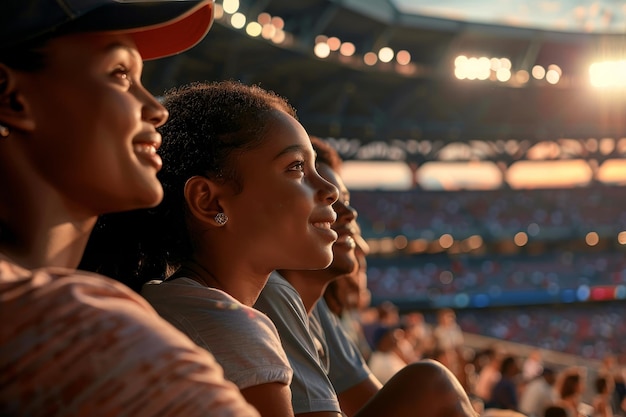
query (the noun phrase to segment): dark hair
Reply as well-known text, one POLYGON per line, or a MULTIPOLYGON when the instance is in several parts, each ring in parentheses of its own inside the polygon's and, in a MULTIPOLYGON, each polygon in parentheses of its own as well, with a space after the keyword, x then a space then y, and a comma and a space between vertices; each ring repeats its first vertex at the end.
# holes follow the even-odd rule
POLYGON ((93 232, 81 267, 115 278, 138 291, 148 279, 165 278, 192 253, 192 240, 186 225, 184 189, 186 181, 193 176, 204 176, 216 181, 231 182, 238 191, 244 186, 233 167, 237 155, 259 145, 263 139, 276 110, 282 111, 296 118, 295 110, 280 96, 256 86, 248 86, 232 81, 208 83, 195 83, 168 91, 165 95, 163 103, 170 113, 169 121, 160 129, 163 139, 159 153, 163 160, 163 168, 158 175, 164 187, 164 199, 156 208, 125 213, 102 216, 93 232))
POLYGON ((338 173, 341 172, 342 160, 337 151, 327 142, 315 136, 310 137, 313 148, 316 153, 316 163, 323 163, 327 165, 334 171, 338 173))
POLYGON ((581 378, 578 373, 570 373, 564 377, 559 393, 561 398, 566 398, 571 396, 577 393, 579 386, 581 378))
POLYGON ((517 361, 515 357, 511 356, 506 356, 502 361, 500 365, 500 371, 501 375, 505 376, 510 376, 514 370, 516 370, 517 365, 517 361))
POLYGON ((10 48, 0 49, 0 62, 14 69, 24 71, 33 72, 42 69, 45 65, 45 56, 43 49, 49 38, 39 38, 10 48))
POLYGON ((595 379, 594 383, 595 387, 594 386, 596 393, 597 393, 601 394, 607 391, 608 383, 607 378, 604 376, 599 376, 595 379))
POLYGON ((560 406, 553 405, 547 407, 544 413, 544 417, 567 417, 567 410, 564 408, 560 406))

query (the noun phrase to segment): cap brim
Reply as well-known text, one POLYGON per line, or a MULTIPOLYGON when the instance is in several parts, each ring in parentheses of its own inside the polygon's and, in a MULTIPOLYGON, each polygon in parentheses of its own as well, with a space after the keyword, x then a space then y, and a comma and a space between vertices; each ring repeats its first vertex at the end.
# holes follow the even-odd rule
POLYGON ((176 1, 129 1, 109 3, 78 19, 77 23, 85 30, 94 31, 106 31, 126 33, 132 36, 143 59, 148 60, 171 56, 191 48, 202 40, 212 25, 214 13, 213 0, 180 0, 176 1))

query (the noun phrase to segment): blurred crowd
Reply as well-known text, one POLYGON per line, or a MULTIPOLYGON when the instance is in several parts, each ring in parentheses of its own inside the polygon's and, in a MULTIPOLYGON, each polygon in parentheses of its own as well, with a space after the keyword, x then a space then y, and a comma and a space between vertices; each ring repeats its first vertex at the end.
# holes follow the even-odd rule
MULTIPOLYGON (((383 382, 407 364, 426 358, 441 362, 455 374, 471 397, 476 410, 483 416, 580 417, 609 417, 626 415, 626 386, 624 382, 624 372, 626 365, 625 359, 606 352, 597 366, 592 368, 551 364, 544 359, 544 353, 551 347, 534 348, 524 355, 510 351, 499 341, 479 349, 469 347, 464 340, 464 330, 476 330, 467 323, 477 324, 491 315, 497 318, 500 314, 487 313, 477 318, 463 312, 459 319, 454 310, 446 308, 438 310, 432 315, 414 311, 403 315, 392 302, 384 302, 376 307, 362 310, 359 315, 360 332, 355 333, 359 343, 373 373, 383 382)), ((530 322, 525 329, 529 338, 533 337, 532 329, 540 327, 530 322)), ((508 335, 500 334, 501 339, 512 340, 508 335)), ((554 349, 563 351, 566 345, 554 349)), ((578 342, 573 341, 568 345, 573 346, 578 342)), ((565 338, 554 338, 565 342, 565 338)))

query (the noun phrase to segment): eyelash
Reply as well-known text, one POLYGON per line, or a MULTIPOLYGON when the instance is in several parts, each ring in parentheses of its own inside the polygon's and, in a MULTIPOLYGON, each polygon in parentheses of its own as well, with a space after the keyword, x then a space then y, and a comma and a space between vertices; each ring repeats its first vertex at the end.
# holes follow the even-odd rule
POLYGON ((127 67, 123 66, 119 66, 113 71, 113 75, 119 78, 121 78, 125 80, 132 86, 133 82, 130 76, 130 71, 127 67))
POLYGON ((290 166, 289 171, 295 171, 304 172, 304 167, 305 161, 301 160, 303 161, 298 161, 294 163, 290 166))

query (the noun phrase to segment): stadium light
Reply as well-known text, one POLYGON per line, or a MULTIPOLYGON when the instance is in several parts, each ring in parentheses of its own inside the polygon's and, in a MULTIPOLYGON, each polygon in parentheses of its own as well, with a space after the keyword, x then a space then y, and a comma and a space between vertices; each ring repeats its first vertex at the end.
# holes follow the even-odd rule
POLYGON ((340 47, 339 51, 341 55, 348 57, 352 56, 356 52, 356 48, 354 44, 350 42, 343 42, 340 47))
POLYGON ((234 14, 238 11, 240 6, 239 1, 240 0, 224 0, 223 3, 223 11, 229 14, 234 14))
POLYGON ((315 45, 314 49, 314 53, 317 57, 322 58, 327 58, 330 54, 330 49, 327 43, 325 42, 320 42, 315 45))
POLYGON ((384 47, 380 49, 378 53, 378 57, 381 62, 387 63, 391 61, 394 57, 394 50, 388 47, 384 47))
POLYGON ((261 34, 262 30, 262 25, 257 22, 250 22, 246 27, 246 32, 249 36, 253 37, 257 37, 261 34))
POLYGON ((619 61, 611 61, 597 62, 590 65, 589 70, 590 81, 592 86, 599 88, 626 87, 626 60, 621 60, 619 61))

